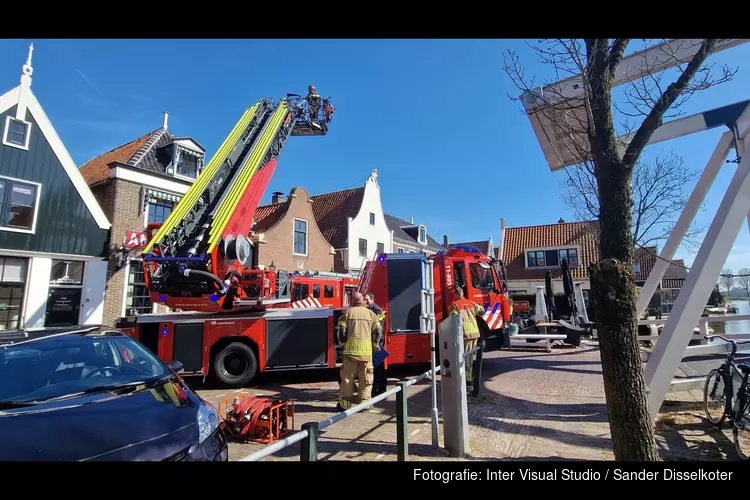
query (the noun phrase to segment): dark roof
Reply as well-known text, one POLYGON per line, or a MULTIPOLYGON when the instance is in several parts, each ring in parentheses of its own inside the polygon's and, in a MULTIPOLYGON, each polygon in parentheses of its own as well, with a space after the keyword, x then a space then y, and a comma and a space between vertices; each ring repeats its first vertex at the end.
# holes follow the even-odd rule
MULTIPOLYGON (((387 214, 384 214, 386 223, 389 229, 393 231, 394 236, 394 240, 399 240, 403 242, 417 246, 425 246, 420 244, 417 239, 418 235, 413 236, 406 231, 403 227, 415 227, 419 225, 387 214)), ((426 247, 432 250, 437 251, 444 250, 444 247, 441 245, 428 234, 427 235, 427 243, 426 247)))
POLYGON ((322 233, 331 246, 335 249, 345 248, 348 242, 347 225, 348 217, 356 217, 360 209, 364 193, 364 187, 357 188, 311 196, 313 214, 322 233))
MULTIPOLYGON (((588 279, 588 265, 599 260, 599 224, 597 220, 590 222, 560 222, 556 224, 531 226, 512 228, 506 228, 502 259, 505 264, 509 280, 544 280, 546 270, 526 270, 524 253, 526 249, 538 247, 572 245, 580 245, 579 265, 571 269, 572 279, 588 279)), ((559 277, 560 269, 553 269, 552 274, 553 278, 559 277)))
MULTIPOLYGON (((634 253, 634 262, 639 264, 639 270, 635 274, 635 278, 636 282, 645 282, 652 270, 658 258, 658 248, 655 246, 637 247, 634 253)), ((662 288, 681 288, 687 275, 687 270, 683 259, 673 259, 664 274, 662 281, 662 288)))
POLYGON ((193 140, 201 149, 205 149, 192 138, 176 137, 163 128, 159 128, 141 137, 105 153, 90 160, 78 169, 88 185, 93 185, 109 179, 109 172, 112 164, 117 163, 156 173, 164 174, 171 160, 171 154, 167 154, 161 149, 177 140, 193 140))
POLYGON ((450 248, 454 248, 458 245, 464 245, 473 246, 477 248, 485 255, 493 257, 496 257, 496 250, 494 247, 490 252, 489 239, 481 241, 463 242, 455 243, 451 243, 447 246, 450 248))

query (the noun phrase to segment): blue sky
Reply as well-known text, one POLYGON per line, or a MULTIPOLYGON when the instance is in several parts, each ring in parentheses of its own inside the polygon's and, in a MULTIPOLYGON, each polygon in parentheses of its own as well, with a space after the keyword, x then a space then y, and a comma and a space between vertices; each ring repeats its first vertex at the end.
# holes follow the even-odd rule
MULTIPOLYGON (((561 217, 573 221, 573 215, 561 201, 559 182, 566 174, 550 172, 526 117, 508 96, 519 94, 502 69, 505 49, 518 49, 528 73, 551 78, 550 69, 539 65, 522 40, 35 40, 33 89, 77 164, 160 127, 164 109, 170 113, 169 130, 176 134, 193 136, 212 155, 245 109, 263 97, 281 98, 287 92, 304 93, 308 84, 315 83, 320 94, 332 97, 337 111, 328 137, 294 137, 288 141, 263 202, 269 202, 271 191, 287 192, 299 184, 314 194, 360 186, 373 168, 378 170, 385 212, 426 224, 431 235, 439 240, 447 233, 452 241, 481 240, 491 235, 497 243, 501 216, 510 227, 554 223, 561 217)), ((723 130, 719 129, 649 147, 645 158, 670 149, 683 156, 688 168, 703 168, 723 130)), ((750 70, 742 67, 733 81, 696 95, 682 108, 688 114, 746 99, 750 70)), ((18 84, 30 40, 1 40, 0 45, 0 89, 8 89, 18 84)), ((703 227, 709 225, 736 167, 728 163, 720 173, 696 222, 703 227)), ((750 234, 743 228, 727 263, 730 268, 750 267, 750 234)), ((750 44, 713 56, 711 61, 736 66, 750 58, 750 44)), ((691 262, 693 256, 681 250, 680 256, 691 262)))

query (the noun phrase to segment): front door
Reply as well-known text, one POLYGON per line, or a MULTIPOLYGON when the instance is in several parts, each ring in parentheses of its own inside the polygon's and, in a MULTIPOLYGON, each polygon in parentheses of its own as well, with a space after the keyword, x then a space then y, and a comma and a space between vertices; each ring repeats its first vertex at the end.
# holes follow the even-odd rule
POLYGON ((79 314, 81 298, 81 288, 51 288, 48 295, 45 317, 45 327, 64 326, 74 326, 79 324, 79 314))

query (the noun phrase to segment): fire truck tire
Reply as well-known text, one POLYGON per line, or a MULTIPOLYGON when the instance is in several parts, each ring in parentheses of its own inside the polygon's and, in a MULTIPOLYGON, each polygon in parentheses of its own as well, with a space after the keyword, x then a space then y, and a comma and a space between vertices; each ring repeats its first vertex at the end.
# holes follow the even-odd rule
POLYGON ((256 375, 258 365, 256 356, 251 347, 241 342, 232 342, 219 351, 215 357, 212 363, 214 374, 218 380, 229 387, 238 388, 243 387, 251 381, 256 375))

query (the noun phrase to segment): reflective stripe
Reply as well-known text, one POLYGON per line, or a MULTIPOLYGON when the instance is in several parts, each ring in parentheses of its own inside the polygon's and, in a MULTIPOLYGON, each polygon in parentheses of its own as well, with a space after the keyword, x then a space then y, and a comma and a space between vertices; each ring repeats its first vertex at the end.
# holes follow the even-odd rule
POLYGON ((370 355, 372 354, 372 343, 371 339, 354 338, 350 338, 346 343, 344 350, 344 354, 347 355, 357 356, 370 355))

